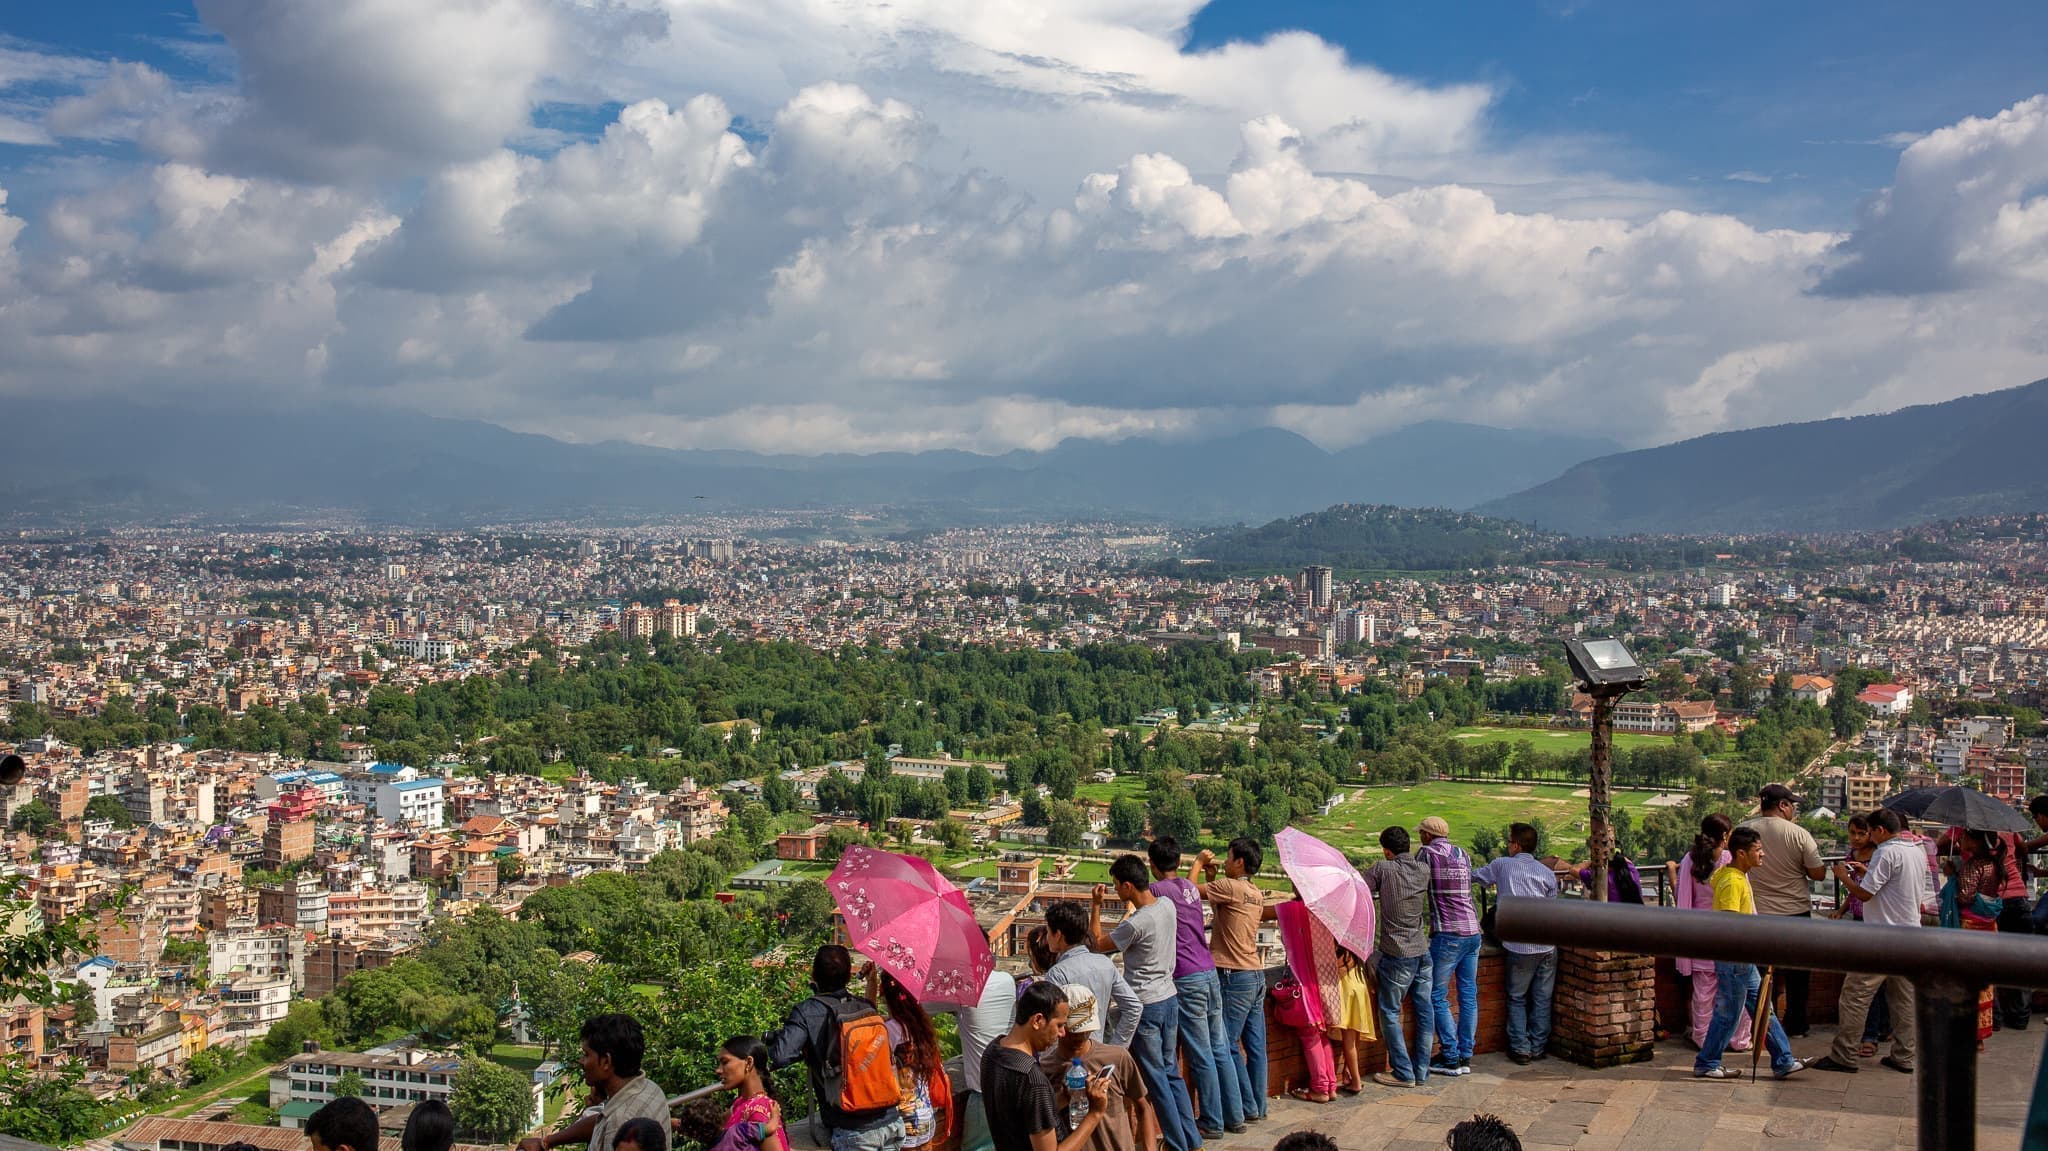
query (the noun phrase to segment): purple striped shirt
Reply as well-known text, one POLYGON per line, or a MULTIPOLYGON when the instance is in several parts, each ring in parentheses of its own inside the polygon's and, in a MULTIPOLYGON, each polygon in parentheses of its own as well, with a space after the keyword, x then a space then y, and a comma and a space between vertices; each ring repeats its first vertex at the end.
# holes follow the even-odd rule
POLYGON ((1430 866, 1434 932, 1442 935, 1465 936, 1481 934, 1471 889, 1471 863, 1468 855, 1448 839, 1439 838, 1423 845, 1418 854, 1430 866))

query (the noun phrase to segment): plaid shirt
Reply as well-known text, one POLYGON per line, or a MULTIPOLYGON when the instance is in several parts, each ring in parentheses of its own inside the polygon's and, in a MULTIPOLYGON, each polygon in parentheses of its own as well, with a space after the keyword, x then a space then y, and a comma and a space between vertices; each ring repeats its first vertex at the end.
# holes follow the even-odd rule
POLYGON ((1428 863, 1431 873, 1432 929, 1437 934, 1459 936, 1479 935, 1480 927, 1471 892, 1471 866, 1469 856, 1448 839, 1439 838, 1423 845, 1418 854, 1428 863))

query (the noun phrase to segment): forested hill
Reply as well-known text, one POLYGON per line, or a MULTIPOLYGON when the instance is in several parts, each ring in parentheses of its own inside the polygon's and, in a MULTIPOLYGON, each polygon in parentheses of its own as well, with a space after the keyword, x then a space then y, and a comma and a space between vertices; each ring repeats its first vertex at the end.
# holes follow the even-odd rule
POLYGON ((1388 570, 1423 571, 1487 567, 1563 543, 1563 537, 1536 531, 1513 521, 1438 509, 1406 509, 1380 505, 1341 504, 1318 512, 1275 520, 1257 527, 1232 529, 1204 538, 1192 552, 1225 571, 1282 570, 1318 563, 1342 570, 1388 570))

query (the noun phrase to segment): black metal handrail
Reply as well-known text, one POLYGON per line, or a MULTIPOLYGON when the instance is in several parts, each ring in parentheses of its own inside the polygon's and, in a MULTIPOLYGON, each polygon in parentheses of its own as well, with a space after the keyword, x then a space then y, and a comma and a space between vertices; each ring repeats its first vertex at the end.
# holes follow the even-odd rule
POLYGON ((1920 1048, 1917 1076, 1919 1147, 1966 1150, 1976 1145, 1976 1013, 1978 993, 1987 984, 2025 988, 2048 987, 2048 944, 2019 936, 1788 917, 1737 916, 1730 913, 1509 897, 1498 904, 1497 929, 1502 940, 1720 961, 1901 976, 1913 981, 1920 1048))

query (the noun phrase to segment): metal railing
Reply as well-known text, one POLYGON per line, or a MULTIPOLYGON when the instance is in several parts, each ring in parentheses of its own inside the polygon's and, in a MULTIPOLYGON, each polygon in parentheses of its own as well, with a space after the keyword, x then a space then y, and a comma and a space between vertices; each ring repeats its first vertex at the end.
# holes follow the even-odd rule
POLYGON ((1511 898, 1499 902, 1496 927, 1502 940, 1784 967, 1902 976, 1913 982, 1920 1051, 1916 1076, 1919 1147, 1967 1151, 1976 1145, 1977 995, 1986 984, 2022 988, 2048 988, 2048 946, 2035 939, 1989 933, 1643 907, 1594 902, 1511 898))

